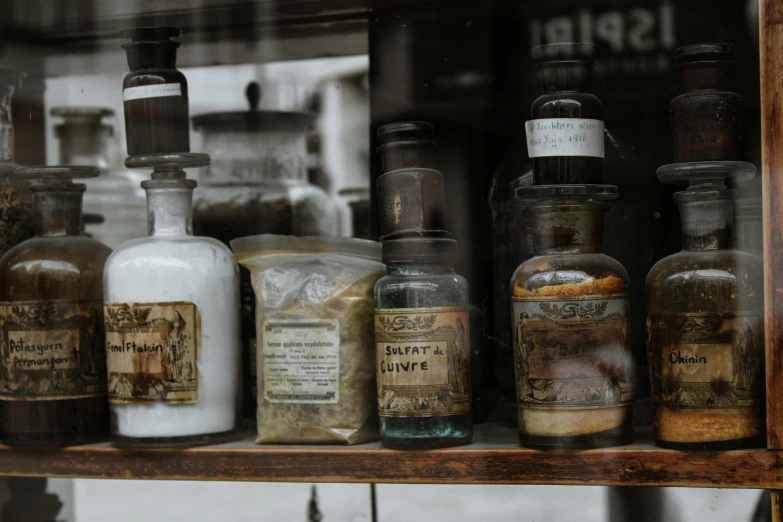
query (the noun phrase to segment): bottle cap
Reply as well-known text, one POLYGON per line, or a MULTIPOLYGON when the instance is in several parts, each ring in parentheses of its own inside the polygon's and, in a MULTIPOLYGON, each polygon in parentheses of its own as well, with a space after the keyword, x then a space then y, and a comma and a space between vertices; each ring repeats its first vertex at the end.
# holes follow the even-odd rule
POLYGON ((690 92, 702 90, 716 90, 732 92, 735 88, 737 61, 737 54, 736 49, 733 45, 724 43, 711 43, 690 45, 678 48, 675 52, 675 63, 680 72, 682 88, 686 92, 690 92))
POLYGON ((210 155, 202 153, 165 153, 161 154, 150 154, 130 156, 125 159, 125 166, 130 169, 154 168, 156 170, 163 170, 171 168, 177 168, 182 169, 208 166, 210 163, 210 155))
POLYGON ((683 46, 679 48, 675 51, 675 64, 679 65, 691 62, 707 60, 737 61, 737 51, 734 45, 726 43, 702 43, 683 46))
POLYGON ((435 167, 437 144, 433 139, 434 133, 434 128, 430 123, 414 121, 390 123, 378 129, 378 140, 380 144, 377 150, 381 157, 384 172, 406 168, 431 168, 435 167))
POLYGON ((448 236, 445 224, 445 201, 443 176, 438 170, 419 168, 410 168, 391 171, 380 176, 377 181, 378 205, 380 216, 381 240, 410 236, 448 236))
POLYGON ((156 27, 153 26, 149 27, 126 28, 119 31, 119 36, 122 38, 130 39, 135 42, 140 41, 149 41, 151 42, 167 40, 173 37, 179 37, 181 34, 181 29, 176 27, 168 26, 162 26, 156 27))
POLYGON ((692 162, 663 165, 657 169, 656 174, 661 182, 669 184, 689 184, 688 191, 703 185, 724 185, 725 181, 734 182, 739 182, 751 179, 755 176, 756 168, 754 164, 748 162, 734 161, 711 161, 707 162, 692 162))
POLYGON ((419 262, 432 262, 453 263, 457 262, 457 243, 454 239, 442 238, 405 238, 382 241, 382 259, 384 263, 419 262))
POLYGON ((555 43, 542 45, 534 47, 532 51, 533 60, 535 64, 553 61, 592 61, 598 49, 597 45, 585 42, 568 42, 564 43, 555 43))
POLYGON ((32 181, 31 190, 35 192, 56 190, 60 191, 77 192, 82 192, 86 189, 86 185, 78 183, 73 183, 73 179, 86 179, 98 177, 100 173, 98 167, 88 166, 23 166, 16 169, 16 174, 23 178, 32 181))

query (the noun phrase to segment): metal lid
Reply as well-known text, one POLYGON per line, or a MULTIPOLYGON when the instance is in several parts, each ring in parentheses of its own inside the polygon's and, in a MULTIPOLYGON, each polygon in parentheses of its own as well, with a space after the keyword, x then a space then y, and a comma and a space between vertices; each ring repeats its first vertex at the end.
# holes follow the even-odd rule
POLYGON ((381 244, 375 241, 351 238, 346 238, 315 236, 296 237, 292 236, 264 234, 239 238, 229 241, 237 257, 243 256, 289 254, 322 254, 327 253, 362 258, 380 262, 381 258, 381 244))
POLYGON ((247 132, 255 132, 264 131, 268 132, 281 131, 307 133, 313 130, 317 118, 313 112, 295 111, 257 110, 258 105, 261 98, 261 88, 257 82, 250 82, 246 88, 245 94, 250 108, 248 111, 242 111, 207 113, 192 117, 194 129, 202 129, 209 132, 230 132, 234 131, 247 132))
POLYGON ((406 238, 402 239, 387 240, 383 242, 383 263, 428 262, 454 263, 457 259, 457 244, 456 240, 445 238, 406 238))
POLYGON ((119 36, 122 38, 131 39, 134 41, 152 41, 167 40, 173 37, 179 37, 181 34, 181 29, 176 27, 168 26, 161 26, 157 27, 146 27, 126 28, 119 31, 119 36))
POLYGON ((379 128, 377 134, 379 143, 384 144, 392 142, 412 140, 431 140, 434 134, 434 126, 428 122, 416 121, 405 121, 386 124, 379 128))
POLYGON ((570 185, 538 185, 518 187, 515 191, 515 196, 520 199, 533 200, 562 199, 574 199, 594 201, 607 201, 617 199, 619 194, 618 187, 613 185, 591 184, 574 184, 570 185))
POLYGON ((552 61, 570 60, 579 61, 592 61, 599 47, 594 44, 583 42, 568 42, 566 43, 554 43, 537 46, 532 49, 532 53, 533 59, 535 64, 552 61))
POLYGON ((726 43, 704 43, 688 45, 678 48, 675 52, 675 64, 679 64, 698 61, 733 61, 737 60, 737 51, 734 45, 726 43))

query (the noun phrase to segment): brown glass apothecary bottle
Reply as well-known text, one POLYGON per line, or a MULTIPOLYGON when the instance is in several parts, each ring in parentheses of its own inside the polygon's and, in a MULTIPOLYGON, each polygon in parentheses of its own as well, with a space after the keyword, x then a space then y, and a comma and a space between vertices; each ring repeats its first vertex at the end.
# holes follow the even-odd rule
POLYGON ((525 213, 531 224, 535 256, 520 265, 512 277, 510 286, 512 334, 516 376, 520 442, 525 446, 537 448, 591 448, 623 445, 632 442, 632 365, 630 323, 630 280, 624 267, 617 261, 602 253, 603 216, 608 207, 605 201, 617 198, 617 187, 608 185, 547 185, 517 188, 517 197, 525 200, 525 213))
POLYGON ((671 121, 673 137, 674 162, 715 161, 738 161, 744 159, 743 112, 743 98, 735 91, 737 62, 735 46, 729 44, 718 43, 689 45, 679 48, 675 53, 675 61, 680 73, 683 93, 671 101, 671 121))
POLYGON ((70 445, 105 440, 109 434, 109 419, 106 392, 106 361, 104 336, 102 283, 104 264, 111 251, 106 245, 82 235, 82 196, 86 185, 71 183, 72 179, 98 176, 98 169, 91 167, 26 167, 18 170, 20 176, 34 180, 35 214, 37 236, 17 245, 0 258, 0 425, 0 441, 14 445, 70 445))
POLYGON ((130 71, 123 80, 123 95, 127 150, 129 156, 162 153, 189 152, 189 126, 188 85, 185 77, 176 67, 177 49, 181 43, 170 39, 180 35, 180 29, 173 27, 142 27, 120 30, 120 36, 132 40, 122 45, 125 50, 130 71))
POLYGON ((732 232, 735 191, 726 188, 722 180, 742 181, 753 177, 755 165, 741 162, 714 162, 666 165, 658 170, 659 180, 668 183, 689 183, 688 189, 675 194, 682 221, 682 251, 659 261, 651 270, 646 281, 648 308, 647 328, 654 411, 654 432, 656 445, 678 449, 730 449, 763 446, 765 441, 765 408, 763 263, 757 256, 734 249, 732 232))
POLYGON ((604 133, 603 110, 601 102, 595 95, 589 92, 593 57, 596 51, 596 45, 585 43, 558 43, 539 46, 533 49, 533 58, 541 83, 543 94, 534 101, 531 108, 532 119, 525 123, 529 157, 533 159, 535 184, 601 183, 604 152, 604 133))

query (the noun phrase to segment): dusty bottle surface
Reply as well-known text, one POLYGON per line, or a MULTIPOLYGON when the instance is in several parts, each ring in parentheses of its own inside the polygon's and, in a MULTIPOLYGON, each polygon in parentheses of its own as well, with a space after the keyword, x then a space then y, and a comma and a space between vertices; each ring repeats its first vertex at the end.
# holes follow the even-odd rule
POLYGON ((762 260, 753 255, 734 249, 732 229, 735 191, 726 189, 720 182, 697 185, 675 195, 681 213, 683 245, 681 252, 663 259, 653 267, 647 278, 648 319, 647 328, 655 420, 655 439, 657 444, 667 447, 723 449, 763 446, 765 439, 763 300, 762 260))
POLYGON ((17 166, 14 162, 14 130, 12 118, 12 99, 15 92, 20 88, 25 75, 20 70, 0 66, 0 256, 17 244, 34 236, 35 232, 34 227, 33 196, 27 183, 16 172, 17 166))
POLYGON ((108 247, 83 235, 81 205, 85 185, 71 183, 71 178, 97 176, 98 170, 90 167, 31 167, 20 169, 20 175, 38 180, 34 189, 37 236, 12 248, 0 260, 0 301, 4 350, 0 354, 0 437, 6 444, 25 445, 70 445, 105 440, 108 436, 109 422, 106 395, 106 361, 104 341, 102 277, 105 262, 111 252, 108 247))
POLYGON ((126 52, 130 71, 123 80, 123 96, 126 132, 127 151, 129 156, 158 153, 189 152, 189 128, 188 85, 185 77, 176 67, 176 51, 180 44, 170 38, 180 36, 180 29, 172 27, 143 27, 121 30, 120 36, 132 40, 122 45, 126 52))
POLYGON ((533 157, 535 184, 601 183, 602 161, 604 154, 604 128, 602 104, 596 96, 588 92, 592 62, 591 57, 595 51, 594 45, 584 43, 545 44, 533 49, 533 56, 544 93, 535 100, 531 108, 532 119, 525 123, 529 157, 533 157))
POLYGON ((671 103, 671 120, 673 139, 674 162, 711 161, 729 161, 742 160, 744 153, 743 114, 743 98, 734 91, 737 65, 735 46, 728 44, 697 44, 681 47, 676 51, 675 60, 680 73, 684 93, 676 97, 671 103))
POLYGON ((616 186, 581 186, 580 192, 569 195, 557 186, 526 187, 517 190, 520 197, 530 198, 525 211, 531 223, 535 256, 520 265, 511 279, 511 319, 517 387, 520 441, 525 446, 541 448, 587 448, 613 446, 630 443, 632 439, 632 365, 630 326, 630 282, 626 271, 620 263, 602 253, 603 214, 608 206, 599 200, 616 198, 616 186))
POLYGON ((378 409, 381 429, 381 439, 384 446, 402 449, 425 449, 463 445, 472 442, 473 422, 471 410, 470 343, 467 281, 453 272, 456 244, 454 240, 414 238, 383 242, 384 259, 388 273, 375 284, 375 336, 377 352, 378 409))

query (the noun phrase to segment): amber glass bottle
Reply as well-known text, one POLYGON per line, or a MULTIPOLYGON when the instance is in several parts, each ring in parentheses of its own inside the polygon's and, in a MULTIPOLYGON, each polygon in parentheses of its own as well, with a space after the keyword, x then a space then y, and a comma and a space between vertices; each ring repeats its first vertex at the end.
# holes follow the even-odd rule
POLYGON ((602 160, 604 156, 604 128, 602 104, 596 96, 588 92, 592 65, 591 58, 595 52, 595 46, 587 43, 561 43, 538 46, 533 49, 533 56, 544 93, 533 102, 531 110, 532 119, 525 124, 528 143, 528 152, 534 163, 535 184, 594 183, 600 183, 602 175, 602 160))
POLYGON ((181 43, 170 39, 180 35, 180 29, 172 27, 141 27, 120 31, 120 37, 132 39, 122 46, 126 51, 130 71, 123 80, 123 94, 127 149, 128 155, 183 152, 189 152, 189 125, 188 88, 186 78, 176 67, 176 52, 181 43))
POLYGON ((526 199, 525 213, 531 224, 535 256, 521 264, 513 275, 510 285, 513 345, 516 373, 520 442, 526 446, 540 448, 590 448, 630 444, 632 437, 632 365, 630 327, 630 282, 625 268, 617 261, 602 253, 603 214, 609 207, 603 201, 617 198, 617 187, 605 185, 549 185, 518 188, 517 196, 526 199))
POLYGON ((722 180, 739 181, 753 176, 755 166, 740 162, 668 164, 658 170, 659 179, 667 183, 689 183, 688 189, 674 195, 681 214, 683 251, 658 261, 647 277, 648 322, 647 327, 653 396, 656 444, 673 448, 727 449, 762 446, 765 442, 763 300, 763 266, 760 258, 733 248, 733 208, 736 191, 727 189, 722 180))
POLYGON ((108 404, 106 396, 106 364, 104 340, 102 282, 104 264, 111 251, 108 247, 82 235, 82 196, 86 185, 71 183, 72 178, 97 177, 98 169, 91 167, 28 167, 20 169, 19 175, 34 179, 35 213, 37 236, 12 248, 0 260, 0 415, 0 438, 4 443, 18 445, 72 445, 107 439, 109 432, 108 404))

